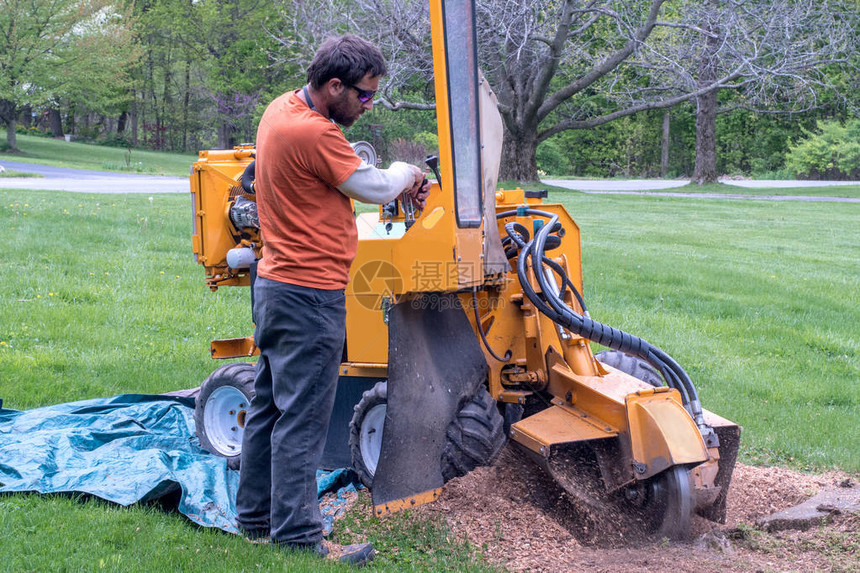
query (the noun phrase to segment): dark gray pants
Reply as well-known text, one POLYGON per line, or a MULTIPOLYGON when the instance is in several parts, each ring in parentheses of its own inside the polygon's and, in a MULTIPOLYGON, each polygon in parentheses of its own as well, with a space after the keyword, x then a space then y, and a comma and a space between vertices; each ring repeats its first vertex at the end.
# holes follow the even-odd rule
POLYGON ((315 475, 321 459, 334 400, 345 336, 345 298, 343 290, 322 290, 282 283, 257 277, 254 290, 255 341, 260 350, 255 382, 255 395, 247 415, 244 433, 237 507, 239 526, 250 536, 271 535, 273 542, 296 544, 316 543, 322 539, 322 521, 319 509, 315 475))

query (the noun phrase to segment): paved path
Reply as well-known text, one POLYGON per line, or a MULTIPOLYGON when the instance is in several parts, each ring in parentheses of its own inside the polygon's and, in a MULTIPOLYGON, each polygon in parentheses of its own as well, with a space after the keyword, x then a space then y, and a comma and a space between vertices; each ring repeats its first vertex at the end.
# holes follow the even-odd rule
POLYGON ((590 191, 637 191, 635 192, 667 189, 685 186, 691 182, 688 180, 622 180, 608 179, 582 180, 583 179, 566 180, 542 179, 541 182, 550 185, 587 192, 590 191))
MULTIPOLYGON (((32 189, 95 193, 189 193, 188 178, 74 169, 11 161, 0 157, 0 165, 10 170, 42 174, 42 178, 0 178, 0 188, 32 189)), ((544 179, 543 183, 577 190, 587 193, 614 194, 646 194, 675 197, 740 199, 846 202, 860 202, 857 198, 810 196, 762 195, 739 194, 667 192, 661 190, 684 187, 690 180, 562 180, 544 179)), ((778 188, 856 185, 860 182, 828 181, 793 181, 787 180, 771 181, 733 180, 727 179, 720 182, 741 187, 778 188)))
MULTIPOLYGON (((702 193, 675 191, 661 191, 667 189, 678 188, 689 184, 690 180, 560 180, 544 179, 540 182, 550 185, 571 189, 590 194, 651 195, 671 197, 721 199, 748 199, 782 201, 804 201, 827 202, 860 203, 860 198, 825 196, 777 195, 730 193, 702 193)), ((788 180, 726 180, 719 181, 728 185, 750 188, 778 188, 823 187, 851 185, 860 185, 858 181, 810 181, 788 180)))
POLYGON ((6 177, 0 178, 0 188, 52 190, 93 193, 189 193, 189 178, 150 175, 116 172, 94 171, 8 161, 0 157, 0 164, 8 170, 41 174, 44 177, 6 177))
POLYGON ((751 180, 745 179, 741 180, 727 179, 720 179, 720 182, 729 185, 747 188, 795 188, 826 187, 856 185, 860 185, 860 181, 831 181, 809 180, 751 180))

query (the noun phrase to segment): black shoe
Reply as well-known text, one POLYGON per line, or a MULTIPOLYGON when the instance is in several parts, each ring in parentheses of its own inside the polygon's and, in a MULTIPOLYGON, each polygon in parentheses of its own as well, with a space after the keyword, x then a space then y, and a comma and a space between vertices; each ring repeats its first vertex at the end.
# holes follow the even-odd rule
POLYGON ((331 560, 335 560, 360 567, 373 560, 375 553, 374 549, 370 543, 366 543, 346 545, 341 545, 327 541, 323 541, 315 543, 276 543, 277 546, 290 551, 305 551, 314 554, 319 557, 331 560))
POLYGON ((337 560, 341 562, 361 567, 374 559, 375 553, 374 549, 370 543, 365 543, 346 545, 340 545, 327 541, 323 541, 320 545, 325 549, 327 558, 331 560, 337 560))

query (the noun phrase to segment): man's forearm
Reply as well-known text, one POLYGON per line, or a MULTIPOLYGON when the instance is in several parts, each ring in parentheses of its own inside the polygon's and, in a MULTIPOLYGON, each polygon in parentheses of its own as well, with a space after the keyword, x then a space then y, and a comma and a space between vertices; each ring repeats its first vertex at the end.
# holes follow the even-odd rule
POLYGON ((345 195, 353 199, 368 203, 379 204, 385 204, 396 198, 404 191, 411 188, 416 180, 411 166, 402 162, 394 162, 388 169, 379 169, 363 162, 345 182, 337 187, 345 195))

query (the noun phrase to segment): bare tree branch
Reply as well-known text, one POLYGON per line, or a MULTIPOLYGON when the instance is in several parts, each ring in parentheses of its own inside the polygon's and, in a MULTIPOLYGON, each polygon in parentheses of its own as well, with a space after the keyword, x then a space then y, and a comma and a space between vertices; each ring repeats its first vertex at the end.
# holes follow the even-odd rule
MULTIPOLYGON (((849 71, 847 84, 857 88, 858 10, 849 0, 648 0, 625 2, 618 0, 476 0, 480 65, 497 95, 506 130, 504 165, 513 169, 504 176, 526 179, 536 176, 535 149, 539 142, 564 130, 588 128, 649 109, 664 109, 730 88, 743 95, 745 104, 756 109, 808 109, 817 104, 821 90, 834 90, 828 79, 837 67, 849 71)), ((353 0, 345 11, 340 0, 281 0, 281 8, 292 15, 282 46, 285 59, 308 58, 325 33, 348 30, 365 36, 379 44, 390 63, 379 104, 390 109, 427 109, 433 99, 428 10, 426 0, 353 0)))
POLYGON ((414 102, 402 101, 392 102, 385 98, 375 100, 374 105, 381 105, 387 109, 394 111, 403 109, 424 110, 435 110, 436 106, 435 104, 423 104, 414 102))
POLYGON ((562 131, 573 129, 588 129, 602 125, 614 120, 644 111, 670 108, 705 94, 721 89, 739 89, 745 86, 747 82, 731 83, 741 75, 739 73, 729 75, 717 82, 694 92, 686 93, 672 98, 647 102, 632 106, 607 114, 591 118, 587 120, 577 120, 571 119, 556 123, 553 127, 538 132, 538 140, 542 141, 562 131))

